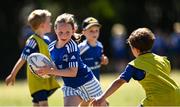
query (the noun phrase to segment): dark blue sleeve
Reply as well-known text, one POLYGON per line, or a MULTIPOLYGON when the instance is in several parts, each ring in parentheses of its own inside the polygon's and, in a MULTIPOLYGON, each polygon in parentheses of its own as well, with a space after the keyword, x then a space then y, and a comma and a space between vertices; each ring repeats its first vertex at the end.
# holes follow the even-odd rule
POLYGON ((142 70, 136 68, 131 65, 127 65, 124 71, 121 73, 120 78, 121 79, 125 80, 126 82, 130 82, 128 81, 132 78, 139 81, 143 79, 144 79, 145 75, 145 72, 142 70))
POLYGON ((27 60, 27 58, 30 54, 35 52, 39 52, 39 48, 37 43, 35 39, 32 38, 28 40, 21 54, 21 58, 25 60, 27 60))
POLYGON ((47 34, 43 36, 44 41, 49 45, 51 43, 56 40, 56 35, 49 33, 47 33, 47 34))

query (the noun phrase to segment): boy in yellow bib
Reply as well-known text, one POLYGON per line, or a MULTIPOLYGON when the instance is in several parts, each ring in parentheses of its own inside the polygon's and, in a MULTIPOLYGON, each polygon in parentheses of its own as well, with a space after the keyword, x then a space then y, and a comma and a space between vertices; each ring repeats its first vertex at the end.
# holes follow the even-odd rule
POLYGON ((117 89, 132 78, 138 81, 142 86, 145 91, 146 95, 146 97, 142 102, 140 106, 180 106, 180 89, 178 85, 169 76, 171 70, 170 63, 167 59, 168 58, 164 57, 151 53, 151 48, 152 48, 155 37, 153 33, 147 28, 140 28, 131 33, 130 37, 128 38, 128 42, 131 48, 131 50, 133 54, 136 58, 128 64, 125 70, 121 74, 111 85, 103 94, 101 97, 97 98, 96 99, 93 103, 94 105, 98 105, 108 97, 114 93, 117 89))
MULTIPOLYGON (((28 20, 28 21, 31 27, 35 33, 30 37, 29 37, 23 50, 20 58, 19 59, 11 72, 11 74, 7 77, 5 82, 6 82, 7 85, 11 84, 13 85, 15 81, 16 76, 19 71, 26 61, 28 56, 32 53, 37 52, 41 53, 49 57, 48 44, 46 39, 44 39, 44 34, 50 32, 51 30, 51 22, 50 20, 51 14, 49 11, 45 10, 37 9, 39 10, 35 10, 29 15, 28 20)), ((27 64, 27 77, 29 88, 31 95, 33 98, 33 106, 48 106, 48 98, 59 86, 58 82, 56 81, 54 77, 46 78, 41 78, 31 73, 29 66, 27 64)))

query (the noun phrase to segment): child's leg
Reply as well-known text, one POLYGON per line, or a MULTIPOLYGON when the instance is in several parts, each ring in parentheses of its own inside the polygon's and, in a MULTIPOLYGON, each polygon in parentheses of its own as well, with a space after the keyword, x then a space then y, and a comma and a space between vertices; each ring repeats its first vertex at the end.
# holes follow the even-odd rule
POLYGON ((86 101, 82 101, 79 105, 79 107, 86 107, 90 106, 90 104, 92 100, 91 101, 87 101, 86 103, 86 101))
POLYGON ((39 102, 35 99, 37 98, 34 98, 34 95, 32 95, 33 99, 32 101, 33 105, 33 107, 38 107, 39 106, 39 102))
POLYGON ((64 97, 64 107, 70 107, 68 106, 78 107, 78 106, 82 101, 82 99, 78 96, 66 96, 68 97, 64 97))
POLYGON ((109 102, 105 101, 100 104, 102 105, 96 106, 95 106, 91 103, 94 101, 91 101, 89 105, 92 107, 109 107, 109 102))
POLYGON ((35 93, 32 95, 33 99, 33 106, 37 107, 38 106, 48 106, 48 102, 47 99, 48 101, 49 91, 44 90, 40 90, 42 91, 39 91, 35 93))
POLYGON ((33 102, 33 107, 38 107, 39 105, 39 103, 37 103, 33 102))
POLYGON ((52 95, 56 90, 57 89, 53 89, 48 91, 44 90, 42 91, 41 94, 42 97, 39 99, 39 106, 46 107, 48 107, 48 97, 52 95), (43 99, 44 99, 44 100, 43 101, 43 99))
POLYGON ((109 107, 109 103, 106 101, 105 101, 101 103, 101 107, 109 107))
POLYGON ((39 101, 39 103, 34 103, 33 101, 33 107, 48 107, 48 102, 46 101, 39 101))
POLYGON ((106 103, 107 107, 109 107, 109 105, 110 105, 108 101, 106 101, 106 103))
POLYGON ((39 106, 42 107, 48 107, 48 101, 39 101, 39 106))

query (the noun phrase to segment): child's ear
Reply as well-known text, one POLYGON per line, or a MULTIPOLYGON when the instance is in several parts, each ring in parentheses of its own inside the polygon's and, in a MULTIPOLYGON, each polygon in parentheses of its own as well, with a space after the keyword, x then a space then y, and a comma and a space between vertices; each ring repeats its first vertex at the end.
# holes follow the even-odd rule
POLYGON ((142 53, 141 52, 139 49, 135 48, 134 49, 135 51, 137 56, 138 56, 142 53))
POLYGON ((140 55, 141 51, 140 50, 136 48, 137 53, 139 53, 140 55))

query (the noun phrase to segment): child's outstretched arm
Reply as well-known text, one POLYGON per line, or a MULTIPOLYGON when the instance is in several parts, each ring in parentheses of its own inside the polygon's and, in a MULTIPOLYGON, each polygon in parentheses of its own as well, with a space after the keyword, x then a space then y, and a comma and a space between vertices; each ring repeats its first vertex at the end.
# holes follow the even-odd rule
POLYGON ((46 75, 47 74, 57 76, 72 77, 76 77, 78 69, 78 67, 73 67, 65 69, 60 70, 56 68, 44 67, 45 68, 41 68, 36 72, 40 75, 46 75))
POLYGON ((102 102, 104 102, 106 99, 108 97, 114 93, 118 88, 119 90, 119 87, 123 85, 125 82, 126 84, 126 81, 122 79, 121 79, 118 77, 117 79, 113 81, 113 82, 110 86, 101 96, 96 98, 93 102, 93 104, 92 102, 93 106, 100 106, 102 102))
POLYGON ((27 61, 21 58, 19 58, 19 59, 16 63, 12 71, 11 72, 11 73, 5 80, 6 85, 10 85, 8 84, 14 85, 17 73, 19 72, 21 68, 24 64, 24 63, 27 61))

